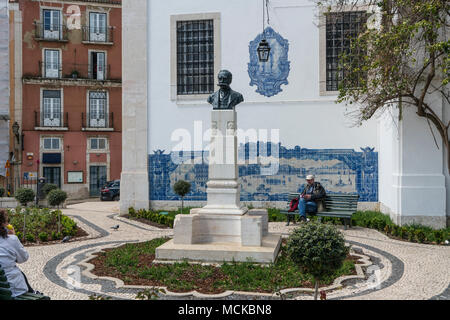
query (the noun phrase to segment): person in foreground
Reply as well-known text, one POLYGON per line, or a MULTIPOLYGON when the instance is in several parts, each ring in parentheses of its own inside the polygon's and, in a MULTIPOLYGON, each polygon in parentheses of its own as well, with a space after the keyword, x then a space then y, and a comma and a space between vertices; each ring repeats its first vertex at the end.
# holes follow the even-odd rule
POLYGON ((8 215, 6 210, 0 209, 0 266, 4 271, 7 279, 11 287, 12 296, 15 297, 28 293, 38 293, 31 288, 23 272, 18 268, 17 263, 25 263, 29 258, 29 254, 23 246, 18 238, 15 234, 15 232, 12 226, 8 225, 8 215))
POLYGON ((307 175, 306 180, 307 184, 300 196, 298 207, 300 216, 300 221, 306 222, 307 220, 306 213, 317 213, 318 209, 318 205, 320 201, 323 201, 326 196, 325 190, 319 182, 315 182, 315 175, 307 175))

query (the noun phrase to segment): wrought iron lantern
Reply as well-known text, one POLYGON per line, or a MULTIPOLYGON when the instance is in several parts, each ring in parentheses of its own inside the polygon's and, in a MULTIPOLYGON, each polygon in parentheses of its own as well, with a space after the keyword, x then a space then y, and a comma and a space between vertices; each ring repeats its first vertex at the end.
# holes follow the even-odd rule
POLYGON ((262 39, 262 40, 259 44, 257 50, 260 63, 261 62, 267 62, 269 59, 269 57, 271 49, 266 39, 262 39))

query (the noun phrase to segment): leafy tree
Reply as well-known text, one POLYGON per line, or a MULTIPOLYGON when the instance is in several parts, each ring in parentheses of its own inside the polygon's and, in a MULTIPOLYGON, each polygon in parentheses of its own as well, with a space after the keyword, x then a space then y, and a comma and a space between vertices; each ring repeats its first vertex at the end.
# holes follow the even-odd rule
POLYGON ((61 210, 60 212, 59 207, 67 198, 67 193, 59 189, 55 189, 51 191, 50 191, 47 197, 48 197, 48 201, 49 205, 53 206, 57 206, 58 210, 58 233, 60 233, 61 225, 61 210))
POLYGON ((58 186, 54 184, 48 183, 46 183, 42 188, 42 190, 46 196, 50 193, 50 191, 57 189, 58 189, 58 186))
POLYGON ((310 274, 314 277, 315 285, 315 294, 314 299, 317 300, 319 284, 325 277, 333 275, 342 265, 349 252, 349 247, 345 247, 345 241, 343 236, 334 226, 315 222, 309 222, 294 230, 288 240, 287 247, 287 252, 292 261, 299 266, 303 272, 310 274))
POLYGON ((190 192, 191 187, 190 183, 187 182, 183 180, 181 180, 175 183, 173 188, 175 193, 181 197, 182 199, 182 203, 181 212, 183 213, 184 200, 184 196, 190 192))
POLYGON ((19 188, 15 193, 14 197, 22 206, 26 206, 27 204, 28 203, 34 200, 35 196, 35 194, 33 190, 26 188, 19 188))
MULTIPOLYGON (((348 113, 358 125, 391 108, 398 108, 399 120, 402 120, 404 107, 413 107, 417 115, 427 121, 431 131, 433 125, 439 133, 447 152, 448 167, 450 171, 450 153, 449 130, 450 122, 446 123, 443 116, 432 109, 431 100, 435 99, 450 103, 450 60, 449 23, 450 1, 445 0, 315 0, 321 8, 327 8, 339 11, 360 5, 369 5, 369 8, 374 8, 366 23, 367 28, 355 39, 351 42, 350 49, 343 53, 340 65, 341 77, 345 80, 340 83, 338 102, 345 102, 350 109, 348 113)), ((437 138, 432 131, 436 145, 438 145, 437 138)))

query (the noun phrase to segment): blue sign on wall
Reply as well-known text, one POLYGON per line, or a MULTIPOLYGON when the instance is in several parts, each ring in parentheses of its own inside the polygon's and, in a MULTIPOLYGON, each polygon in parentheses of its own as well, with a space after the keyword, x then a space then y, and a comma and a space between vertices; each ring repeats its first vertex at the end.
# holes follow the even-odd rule
POLYGON ((271 48, 269 59, 267 62, 260 62, 258 56, 257 49, 260 42, 263 38, 263 33, 259 34, 254 40, 250 42, 249 48, 250 54, 250 62, 248 65, 248 71, 251 81, 250 86, 257 85, 257 92, 264 96, 269 97, 276 95, 282 91, 281 85, 287 85, 290 68, 290 63, 288 60, 289 42, 270 27, 265 28, 264 36, 271 48))

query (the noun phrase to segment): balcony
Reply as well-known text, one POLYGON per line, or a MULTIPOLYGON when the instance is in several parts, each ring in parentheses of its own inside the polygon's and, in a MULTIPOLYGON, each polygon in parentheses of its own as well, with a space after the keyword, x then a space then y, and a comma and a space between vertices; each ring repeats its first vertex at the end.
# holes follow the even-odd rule
POLYGON ((83 64, 72 64, 46 63, 39 60, 37 72, 28 73, 24 75, 23 80, 24 84, 55 84, 73 86, 91 86, 114 87, 121 87, 121 79, 113 78, 110 76, 111 72, 111 65, 83 64))
POLYGON ((68 131, 68 122, 69 124, 68 112, 64 113, 60 112, 54 112, 50 113, 40 112, 34 111, 35 130, 40 131, 68 131))
POLYGON ((82 127, 82 131, 114 131, 114 113, 112 112, 108 114, 96 113, 81 113, 82 127))
POLYGON ((82 39, 83 43, 88 44, 110 45, 114 45, 114 27, 110 26, 105 28, 100 27, 96 27, 82 26, 82 35, 83 35, 82 39))
POLYGON ((42 23, 35 22, 35 40, 38 41, 64 42, 68 42, 68 30, 66 26, 62 24, 55 25, 51 25, 42 23))

